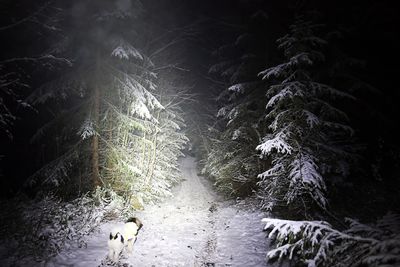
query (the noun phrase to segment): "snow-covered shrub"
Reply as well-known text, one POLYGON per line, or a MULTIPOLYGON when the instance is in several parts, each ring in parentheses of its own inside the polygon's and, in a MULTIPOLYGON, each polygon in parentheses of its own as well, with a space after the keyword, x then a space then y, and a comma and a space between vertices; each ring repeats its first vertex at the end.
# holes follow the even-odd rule
POLYGON ((339 231, 335 229, 328 223, 324 221, 295 221, 265 218, 262 221, 266 224, 264 230, 270 231, 268 237, 272 239, 276 244, 276 248, 271 250, 267 254, 267 258, 271 260, 281 259, 285 258, 305 265, 309 267, 322 266, 336 266, 340 267, 355 266, 399 266, 400 262, 400 215, 390 213, 379 219, 375 224, 369 225, 360 223, 352 219, 346 219, 350 227, 344 231, 339 231))
MULTIPOLYGON (((50 195, 45 196, 40 199, 29 200, 13 199, 13 205, 14 209, 12 213, 3 214, 1 238, 3 244, 6 244, 6 248, 14 253, 13 258, 25 257, 29 257, 39 261, 55 255, 62 249, 76 245, 80 246, 85 246, 84 237, 96 230, 103 221, 120 218, 122 220, 132 215, 133 209, 128 206, 123 198, 112 191, 103 189, 98 189, 91 195, 85 195, 69 202, 64 202, 60 198, 50 195), (12 239, 13 243, 5 241, 12 239)), ((11 207, 10 203, 6 203, 6 206, 11 207)))

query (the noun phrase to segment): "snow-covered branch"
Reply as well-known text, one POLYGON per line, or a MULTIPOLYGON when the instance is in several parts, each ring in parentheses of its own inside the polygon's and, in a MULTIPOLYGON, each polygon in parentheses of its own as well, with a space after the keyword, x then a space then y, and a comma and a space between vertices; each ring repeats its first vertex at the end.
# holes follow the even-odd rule
POLYGON ((264 230, 269 231, 268 237, 272 239, 276 244, 276 248, 267 252, 267 257, 271 260, 285 258, 291 260, 300 261, 306 264, 310 267, 325 266, 398 266, 400 259, 398 252, 400 245, 400 234, 398 225, 400 225, 400 215, 390 213, 379 219, 375 225, 362 224, 354 220, 347 220, 350 224, 348 229, 344 231, 339 231, 333 228, 329 223, 322 221, 295 221, 267 218, 261 219, 265 224, 264 230))
POLYGON ((47 2, 36 10, 36 11, 27 16, 16 21, 10 24, 4 26, 0 26, 0 31, 3 31, 11 29, 24 23, 30 21, 45 10, 51 3, 51 1, 50 1, 48 2, 47 2))

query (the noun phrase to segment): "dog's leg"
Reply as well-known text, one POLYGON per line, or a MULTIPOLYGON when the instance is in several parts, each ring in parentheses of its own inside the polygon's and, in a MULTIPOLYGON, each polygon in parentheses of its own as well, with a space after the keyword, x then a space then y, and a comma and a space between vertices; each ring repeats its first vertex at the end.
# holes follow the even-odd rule
POLYGON ((109 254, 108 256, 111 261, 115 263, 117 263, 118 262, 121 251, 117 249, 113 248, 115 249, 111 249, 109 250, 109 254))
POLYGON ((127 251, 128 253, 132 253, 133 249, 133 247, 132 240, 128 240, 127 245, 127 251))
POLYGON ((114 250, 113 259, 114 262, 118 262, 119 256, 119 252, 114 250))
POLYGON ((132 253, 133 249, 133 245, 136 238, 134 238, 129 240, 128 239, 127 246, 127 251, 128 253, 132 253))
POLYGON ((111 261, 113 258, 113 250, 111 249, 109 249, 108 257, 111 261))

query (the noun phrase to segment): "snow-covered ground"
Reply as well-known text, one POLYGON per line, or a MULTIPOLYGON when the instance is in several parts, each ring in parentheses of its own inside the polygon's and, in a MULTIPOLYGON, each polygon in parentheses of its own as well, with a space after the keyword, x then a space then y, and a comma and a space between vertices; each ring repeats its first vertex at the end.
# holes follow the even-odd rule
MULTIPOLYGON (((198 266, 267 266, 265 256, 268 249, 266 235, 262 230, 264 225, 261 221, 263 215, 247 201, 238 202, 224 201, 213 192, 208 182, 204 178, 197 176, 195 160, 191 156, 182 159, 181 165, 184 181, 174 189, 174 197, 158 205, 146 207, 144 211, 137 212, 137 217, 141 219, 144 225, 134 246, 134 252, 130 255, 122 255, 118 266, 156 267, 183 266, 191 267, 198 266)), ((81 248, 74 246, 62 251, 55 257, 43 262, 38 266, 108 266, 107 256, 107 240, 110 230, 120 224, 115 222, 104 223, 94 234, 87 237, 87 247, 81 248)))

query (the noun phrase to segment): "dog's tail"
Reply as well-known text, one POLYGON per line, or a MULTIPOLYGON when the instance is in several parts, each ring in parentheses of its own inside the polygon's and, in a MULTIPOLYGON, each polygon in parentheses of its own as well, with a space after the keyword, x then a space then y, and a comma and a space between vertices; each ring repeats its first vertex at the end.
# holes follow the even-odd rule
POLYGON ((137 218, 136 217, 132 217, 130 218, 125 222, 127 223, 132 222, 136 224, 138 228, 137 231, 138 231, 143 227, 143 223, 137 218))

